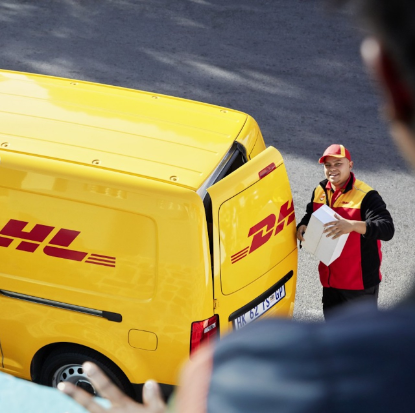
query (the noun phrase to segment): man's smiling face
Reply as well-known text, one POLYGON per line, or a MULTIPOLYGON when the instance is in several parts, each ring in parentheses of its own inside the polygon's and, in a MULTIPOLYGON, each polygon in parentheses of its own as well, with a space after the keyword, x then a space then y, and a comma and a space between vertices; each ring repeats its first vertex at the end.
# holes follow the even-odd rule
POLYGON ((340 158, 331 156, 327 156, 324 161, 324 169, 325 175, 334 188, 334 189, 338 189, 342 187, 348 179, 350 175, 351 170, 353 166, 353 162, 348 160, 347 158, 340 158))

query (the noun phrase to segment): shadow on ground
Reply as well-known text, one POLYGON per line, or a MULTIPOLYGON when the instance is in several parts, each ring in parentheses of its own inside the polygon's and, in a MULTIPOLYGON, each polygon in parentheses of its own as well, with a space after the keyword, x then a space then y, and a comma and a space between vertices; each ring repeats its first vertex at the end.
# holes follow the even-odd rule
POLYGON ((320 1, 216 0, 155 0, 83 1, 67 0, 55 1, 1 0, 0 5, 0 44, 2 52, 1 68, 46 74, 112 84, 192 99, 229 107, 249 113, 259 122, 267 144, 273 144, 283 153, 315 161, 326 146, 333 142, 341 142, 350 148, 361 170, 406 170, 387 134, 385 126, 379 121, 377 98, 367 81, 358 52, 359 41, 345 10, 330 14, 322 10, 320 1))

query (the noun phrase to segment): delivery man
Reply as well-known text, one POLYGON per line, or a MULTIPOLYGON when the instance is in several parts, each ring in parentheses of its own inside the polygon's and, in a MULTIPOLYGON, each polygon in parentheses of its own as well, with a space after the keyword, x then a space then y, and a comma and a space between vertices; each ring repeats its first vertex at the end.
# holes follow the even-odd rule
POLYGON ((325 319, 332 309, 349 301, 363 298, 371 301, 377 306, 378 295, 381 278, 380 268, 382 256, 380 240, 387 241, 394 236, 394 226, 393 221, 384 201, 378 193, 365 183, 355 178, 352 172, 353 164, 350 153, 343 145, 333 144, 326 149, 318 162, 323 165, 326 179, 320 182, 313 192, 311 201, 307 206, 305 215, 297 226, 297 238, 303 242, 308 234, 304 235, 312 213, 325 204, 334 210, 336 220, 325 224, 324 234, 335 239, 344 234, 350 234, 340 256, 328 266, 320 262, 319 267, 320 280, 323 287, 323 310, 325 319))

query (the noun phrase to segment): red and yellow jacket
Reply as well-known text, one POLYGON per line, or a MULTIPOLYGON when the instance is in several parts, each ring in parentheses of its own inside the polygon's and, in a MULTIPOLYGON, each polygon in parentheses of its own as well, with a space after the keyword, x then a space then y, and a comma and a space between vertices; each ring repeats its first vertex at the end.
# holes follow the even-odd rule
POLYGON ((351 177, 341 192, 334 192, 327 180, 323 181, 314 189, 311 202, 307 205, 306 214, 298 225, 308 225, 312 213, 325 204, 332 208, 341 217, 352 220, 365 221, 367 229, 364 236, 355 232, 350 233, 341 255, 331 264, 327 266, 320 262, 319 267, 320 281, 324 287, 330 287, 339 289, 360 290, 372 287, 380 283, 381 279, 380 267, 382 258, 381 245, 381 240, 386 241, 392 239, 394 232, 394 226, 392 218, 379 193, 363 182, 355 178, 352 172, 351 177))

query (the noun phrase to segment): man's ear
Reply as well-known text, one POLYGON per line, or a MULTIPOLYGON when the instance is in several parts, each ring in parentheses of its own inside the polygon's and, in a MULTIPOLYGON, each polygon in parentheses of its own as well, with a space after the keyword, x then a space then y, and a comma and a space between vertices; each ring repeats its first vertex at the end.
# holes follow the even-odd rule
POLYGON ((387 102, 387 113, 391 120, 401 121, 408 124, 415 112, 415 100, 411 93, 409 88, 403 79, 392 58, 386 51, 378 40, 374 38, 367 38, 362 44, 361 51, 364 61, 370 70, 378 80, 381 86, 386 93, 387 102))

